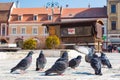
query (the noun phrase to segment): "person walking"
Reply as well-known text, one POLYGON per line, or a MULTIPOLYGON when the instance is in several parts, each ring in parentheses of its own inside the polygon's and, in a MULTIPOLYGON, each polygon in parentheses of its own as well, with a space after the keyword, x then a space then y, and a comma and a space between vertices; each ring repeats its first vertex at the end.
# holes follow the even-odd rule
POLYGON ((113 47, 112 44, 109 44, 108 47, 108 52, 112 52, 113 47))

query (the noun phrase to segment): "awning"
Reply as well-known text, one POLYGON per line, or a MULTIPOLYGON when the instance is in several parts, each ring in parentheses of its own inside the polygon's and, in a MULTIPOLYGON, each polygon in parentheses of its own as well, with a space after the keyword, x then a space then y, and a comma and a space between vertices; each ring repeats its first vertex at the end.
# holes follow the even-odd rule
POLYGON ((114 39, 110 39, 110 41, 111 43, 120 44, 120 39, 118 38, 119 39, 112 38, 114 39))
POLYGON ((77 20, 73 21, 69 21, 59 22, 53 22, 43 23, 42 26, 50 26, 57 25, 68 24, 72 24, 77 23, 82 24, 86 23, 84 24, 88 23, 87 24, 95 23, 97 20, 98 19, 93 19, 95 20, 91 19, 89 20, 81 20, 75 21, 77 20))

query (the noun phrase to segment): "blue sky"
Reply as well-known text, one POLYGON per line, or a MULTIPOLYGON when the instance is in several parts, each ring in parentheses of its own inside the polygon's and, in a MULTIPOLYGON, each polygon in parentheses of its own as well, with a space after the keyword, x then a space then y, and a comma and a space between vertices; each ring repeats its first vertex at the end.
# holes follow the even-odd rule
MULTIPOLYGON (((89 5, 90 3, 91 7, 102 7, 106 5, 106 1, 108 0, 19 0, 20 4, 19 3, 20 7, 41 7, 45 6, 48 2, 53 2, 51 1, 56 2, 58 2, 60 6, 66 7, 64 6, 67 4, 68 4, 70 8, 71 7, 75 7, 73 8, 79 7, 80 8, 84 7, 88 7, 88 3, 89 5)), ((0 0, 0 2, 15 2, 18 0, 0 0)))

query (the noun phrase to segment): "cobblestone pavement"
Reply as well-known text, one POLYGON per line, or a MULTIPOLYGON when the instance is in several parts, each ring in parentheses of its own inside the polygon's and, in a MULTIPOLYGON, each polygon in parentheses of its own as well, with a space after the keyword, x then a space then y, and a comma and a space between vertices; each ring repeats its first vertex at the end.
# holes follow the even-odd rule
POLYGON ((16 59, 11 59, 13 58, 8 59, 0 60, 0 80, 120 80, 120 54, 118 53, 108 53, 107 55, 110 60, 113 67, 112 69, 108 69, 107 67, 103 67, 102 70, 103 75, 101 76, 94 75, 94 71, 91 67, 90 64, 85 62, 84 58, 83 56, 82 61, 80 65, 77 69, 73 70, 74 69, 69 68, 65 71, 64 75, 56 75, 44 76, 44 71, 47 69, 51 67, 54 63, 57 58, 58 60, 58 57, 47 57, 47 63, 45 69, 41 72, 36 72, 35 69, 35 65, 36 57, 33 56, 33 61, 31 67, 27 69, 25 74, 12 74, 10 73, 10 69, 16 65, 22 58, 16 59))

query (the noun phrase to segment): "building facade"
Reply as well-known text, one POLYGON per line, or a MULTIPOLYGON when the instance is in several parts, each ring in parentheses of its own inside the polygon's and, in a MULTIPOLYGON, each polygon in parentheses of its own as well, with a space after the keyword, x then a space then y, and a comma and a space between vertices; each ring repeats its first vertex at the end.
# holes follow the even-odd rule
POLYGON ((103 37, 104 37, 106 38, 102 40, 104 40, 103 43, 104 41, 103 45, 103 48, 106 49, 107 47, 106 41, 108 40, 106 39, 107 33, 107 17, 108 19, 107 12, 107 8, 105 5, 104 7, 100 7, 90 8, 64 8, 62 9, 61 20, 62 22, 71 21, 78 21, 82 20, 80 21, 89 20, 102 20, 102 21, 104 25, 102 27, 103 31, 101 32, 103 33, 102 36, 103 37))
POLYGON ((9 16, 11 13, 12 8, 15 7, 14 3, 10 2, 12 3, 0 3, 0 44, 2 44, 9 43, 9 39, 8 35, 9 35, 8 31, 9 27, 9 16))
MULTIPOLYGON (((0 27, 1 30, 0 31, 1 39, 0 37, 1 41, 3 36, 7 38, 5 39, 7 43, 17 43, 19 47, 20 46, 19 44, 21 43, 18 43, 27 39, 32 38, 36 40, 39 44, 38 46, 40 47, 42 44, 42 48, 44 46, 46 37, 49 35, 48 30, 47 26, 43 26, 42 24, 49 23, 54 23, 58 22, 62 23, 62 26, 63 28, 66 27, 67 21, 69 24, 69 20, 71 24, 71 22, 77 22, 87 20, 96 20, 100 19, 102 20, 104 25, 103 28, 103 35, 106 36, 107 34, 106 30, 107 14, 107 7, 93 8, 47 8, 43 7, 39 8, 17 8, 12 5, 11 6, 8 11, 9 11, 9 15, 7 14, 8 17, 6 22, 7 26, 6 24, 7 27, 3 27, 5 26, 4 22, 1 21, 0 23, 2 27, 0 27), (65 21, 65 25, 64 23, 65 21)), ((52 27, 48 29, 50 30, 53 34, 54 32, 54 28, 52 27)), ((73 27, 77 27, 74 25, 70 24, 69 26, 73 27)), ((6 6, 2 7, 4 8, 0 8, 1 9, 5 9, 6 6)), ((3 20, 2 18, 1 16, 1 20, 3 20)), ((1 14, 3 15, 3 13, 0 13, 1 14)), ((57 26, 56 29, 58 29, 57 26)), ((78 24, 80 23, 76 23, 78 24)), ((78 26, 80 25, 76 25, 78 26)))
POLYGON ((108 19, 108 29, 107 27, 108 33, 108 42, 109 42, 113 44, 120 44, 120 0, 107 0, 107 5, 108 19))
POLYGON ((54 9, 55 11, 54 10, 54 15, 52 16, 51 8, 14 8, 10 16, 9 27, 9 38, 10 36, 9 42, 14 43, 18 43, 18 47, 20 43, 18 42, 22 40, 23 40, 23 41, 27 39, 32 38, 36 40, 37 40, 38 44, 38 48, 39 47, 43 48, 45 43, 45 40, 48 35, 48 32, 46 26, 42 26, 42 24, 46 22, 50 22, 54 21, 55 22, 59 21, 60 18, 59 9, 54 9))
MULTIPOLYGON (((68 48, 73 48, 73 46, 77 44, 78 45, 96 46, 96 50, 100 51, 101 50, 99 45, 101 45, 102 39, 102 28, 103 27, 97 25, 97 21, 101 21, 103 26, 104 23, 102 22, 105 21, 105 26, 103 28, 107 29, 106 28, 107 14, 107 9, 106 7, 102 7, 100 8, 63 8, 61 14, 61 22, 57 23, 48 23, 44 25, 48 26, 50 31, 49 30, 50 35, 56 35, 54 34, 58 35, 61 40, 63 44, 64 45, 68 48), (99 35, 99 39, 97 39, 98 37, 98 35, 99 35), (99 32, 100 34, 100 36, 99 34, 99 32)), ((103 32, 104 34, 104 31, 103 32)))

